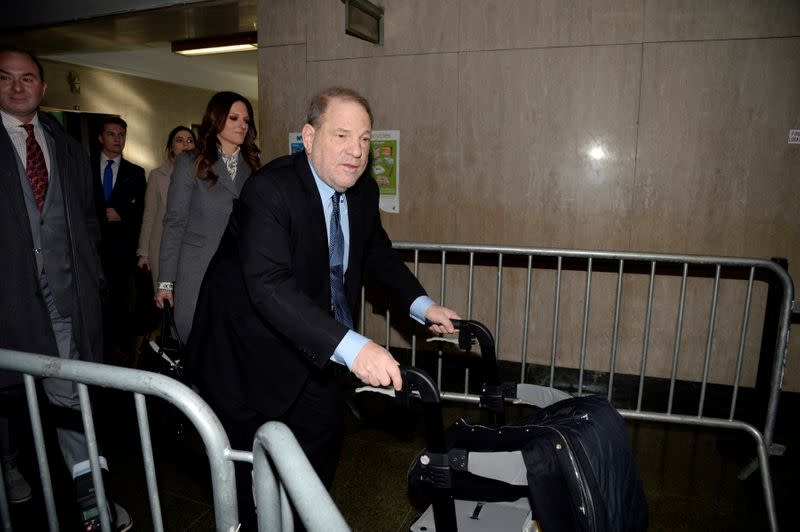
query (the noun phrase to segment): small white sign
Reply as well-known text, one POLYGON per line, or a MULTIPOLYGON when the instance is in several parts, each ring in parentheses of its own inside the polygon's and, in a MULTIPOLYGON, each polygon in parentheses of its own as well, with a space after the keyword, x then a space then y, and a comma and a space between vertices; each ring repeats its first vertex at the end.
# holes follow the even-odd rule
POLYGON ((800 144, 800 129, 791 129, 793 130, 789 130, 789 134, 788 141, 789 144, 800 144))
POLYGON ((293 132, 289 134, 289 153, 292 154, 303 150, 304 148, 302 140, 302 132, 293 132))

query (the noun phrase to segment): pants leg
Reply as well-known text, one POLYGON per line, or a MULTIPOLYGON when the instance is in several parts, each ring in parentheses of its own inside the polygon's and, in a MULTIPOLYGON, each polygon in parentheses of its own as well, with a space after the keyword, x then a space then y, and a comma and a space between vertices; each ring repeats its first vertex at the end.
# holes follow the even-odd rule
MULTIPOLYGON (((278 419, 289 427, 326 488, 330 489, 341 449, 343 434, 343 405, 338 396, 337 383, 331 371, 323 371, 310 376, 297 400, 287 412, 278 419)), ((244 406, 233 409, 219 404, 215 409, 227 433, 233 448, 251 451, 256 432, 269 418, 244 406)), ((242 530, 256 530, 256 519, 252 481, 252 465, 236 462, 237 497, 242 530)), ((299 520, 295 518, 295 526, 298 531, 304 530, 299 520)))
MULTIPOLYGON (((74 477, 82 472, 76 473, 76 466, 85 463, 87 472, 89 458, 85 435, 78 415, 70 416, 66 419, 56 420, 59 446, 68 467, 74 477)), ((77 347, 72 332, 72 318, 60 315, 45 275, 42 275, 42 292, 47 306, 56 340, 60 357, 66 359, 75 359, 79 358, 77 347)), ((41 384, 50 403, 56 406, 66 408, 76 412, 81 411, 76 382, 52 378, 44 378, 41 384)))
POLYGON ((17 447, 10 424, 9 418, 4 416, 0 416, 0 460, 2 460, 2 465, 4 472, 16 466, 17 447))
POLYGON ((343 403, 339 397, 337 383, 332 370, 312 373, 309 377, 302 392, 295 403, 280 419, 291 429, 314 469, 327 489, 331 487, 342 446, 343 434, 343 403))

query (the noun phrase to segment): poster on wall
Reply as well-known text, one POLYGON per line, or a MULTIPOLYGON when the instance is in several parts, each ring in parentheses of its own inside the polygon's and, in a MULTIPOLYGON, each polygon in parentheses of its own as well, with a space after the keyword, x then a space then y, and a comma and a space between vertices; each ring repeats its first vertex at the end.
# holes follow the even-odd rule
POLYGON ((400 131, 396 130, 372 131, 371 151, 372 161, 371 159, 370 173, 379 185, 380 195, 380 209, 385 212, 394 213, 399 213, 399 186, 400 182, 399 159, 400 131))
POLYGON ((289 153, 293 154, 302 150, 303 150, 302 134, 299 132, 289 133, 289 153))
MULTIPOLYGON (((399 213, 399 185, 400 181, 399 166, 399 156, 400 134, 399 130, 385 130, 383 131, 373 131, 370 149, 371 161, 369 172, 379 186, 380 194, 380 209, 386 212, 399 213)), ((291 132, 289 136, 289 153, 293 154, 303 149, 302 136, 301 132, 291 132)))

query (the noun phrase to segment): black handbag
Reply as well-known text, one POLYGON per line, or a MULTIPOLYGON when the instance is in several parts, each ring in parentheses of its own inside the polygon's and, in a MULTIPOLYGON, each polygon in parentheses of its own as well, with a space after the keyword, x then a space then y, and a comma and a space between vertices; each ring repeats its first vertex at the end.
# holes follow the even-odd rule
POLYGON ((176 328, 172 309, 169 305, 165 305, 161 313, 161 322, 159 335, 151 340, 143 342, 140 357, 142 369, 159 373, 173 378, 186 384, 187 382, 183 359, 184 347, 176 328))

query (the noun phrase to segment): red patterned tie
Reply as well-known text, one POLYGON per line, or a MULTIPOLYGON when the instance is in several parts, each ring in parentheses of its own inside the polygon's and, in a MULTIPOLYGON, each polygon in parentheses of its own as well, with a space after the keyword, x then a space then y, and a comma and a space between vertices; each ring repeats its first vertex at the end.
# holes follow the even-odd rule
POLYGON ((26 173, 29 180, 38 209, 41 210, 45 201, 48 185, 48 172, 43 152, 34 135, 34 128, 33 124, 22 124, 28 135, 26 141, 26 173))

